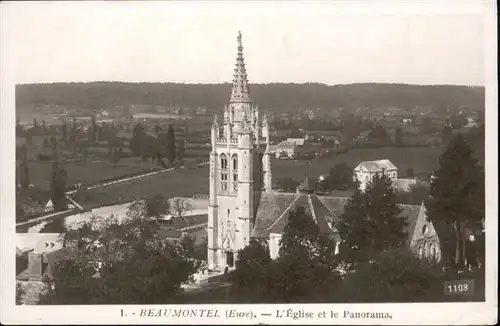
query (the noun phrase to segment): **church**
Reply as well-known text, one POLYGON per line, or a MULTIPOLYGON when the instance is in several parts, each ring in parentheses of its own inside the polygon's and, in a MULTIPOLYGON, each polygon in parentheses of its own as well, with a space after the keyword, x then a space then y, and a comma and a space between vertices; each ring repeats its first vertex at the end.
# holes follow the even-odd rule
MULTIPOLYGON (((271 151, 269 137, 269 127, 266 115, 259 117, 259 110, 251 96, 243 54, 242 37, 240 32, 237 39, 237 56, 229 102, 225 107, 222 121, 216 115, 211 128, 211 140, 208 213, 208 269, 213 270, 222 270, 226 267, 233 267, 237 259, 237 252, 249 244, 251 237, 264 238, 268 240, 271 258, 278 257, 280 239, 288 220, 288 213, 298 207, 305 207, 311 214, 321 232, 333 237, 338 246, 341 240, 335 227, 349 198, 322 196, 316 195, 306 179, 297 189, 297 193, 282 193, 273 191, 272 186, 271 151)), ((423 255, 433 255, 439 257, 439 241, 431 222, 426 220, 425 207, 421 205, 401 205, 402 213, 408 220, 408 246, 423 255)))

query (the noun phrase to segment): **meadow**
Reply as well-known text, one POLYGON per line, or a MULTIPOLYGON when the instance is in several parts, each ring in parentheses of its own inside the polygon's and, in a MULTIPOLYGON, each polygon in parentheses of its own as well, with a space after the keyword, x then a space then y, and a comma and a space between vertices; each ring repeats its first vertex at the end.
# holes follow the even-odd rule
MULTIPOLYGON (((67 173, 66 186, 71 188, 75 183, 91 184, 108 179, 150 171, 161 169, 158 165, 146 164, 133 164, 131 157, 119 162, 115 167, 110 161, 89 161, 85 163, 81 162, 76 162, 60 163, 67 173)), ((28 164, 30 183, 42 189, 46 190, 50 189, 50 185, 52 169, 52 163, 44 161, 29 161, 28 164)))
POLYGON ((153 176, 102 188, 94 189, 88 191, 88 198, 86 202, 80 203, 87 208, 93 208, 116 203, 127 202, 146 197, 150 197, 161 194, 167 197, 190 197, 196 194, 208 194, 208 186, 209 167, 207 165, 200 167, 180 168, 153 176))
MULTIPOLYGON (((344 162, 354 167, 359 163, 366 160, 389 159, 398 167, 402 176, 406 175, 406 169, 412 167, 415 173, 425 173, 433 171, 438 165, 438 156, 442 150, 434 148, 414 147, 410 148, 390 148, 354 149, 336 156, 307 161, 273 160, 272 165, 273 178, 274 182, 281 178, 289 177, 300 181, 306 177, 316 177, 322 174, 327 174, 333 165, 344 162)), ((201 167, 191 167, 181 168, 138 180, 89 191, 88 200, 81 204, 88 208, 98 207, 115 203, 131 201, 143 197, 151 197, 158 194, 162 194, 167 197, 190 197, 196 194, 209 194, 209 168, 207 164, 201 167)))
POLYGON ((328 174, 331 167, 337 164, 344 162, 354 168, 362 161, 367 161, 384 159, 388 159, 398 168, 400 176, 405 176, 407 168, 413 168, 415 174, 420 174, 429 173, 438 167, 438 158, 442 151, 442 148, 420 147, 383 147, 381 148, 365 148, 351 149, 345 153, 313 160, 309 161, 287 160, 273 160, 272 166, 273 178, 291 178, 301 180, 306 177, 317 177, 323 174, 328 174))

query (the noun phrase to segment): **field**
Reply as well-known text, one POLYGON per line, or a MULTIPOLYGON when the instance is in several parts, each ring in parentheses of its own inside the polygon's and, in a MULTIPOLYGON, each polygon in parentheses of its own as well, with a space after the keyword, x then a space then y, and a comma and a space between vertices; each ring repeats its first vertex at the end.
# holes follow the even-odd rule
POLYGON ((330 168, 336 164, 344 162, 350 166, 355 167, 362 161, 366 161, 384 159, 389 159, 398 169, 401 176, 405 176, 407 168, 413 168, 415 174, 426 173, 431 172, 438 167, 438 158, 442 150, 441 148, 419 147, 409 147, 405 148, 393 147, 386 147, 382 148, 375 148, 353 149, 345 153, 330 157, 307 161, 277 160, 273 160, 272 165, 273 178, 275 179, 288 177, 300 180, 306 177, 317 177, 322 174, 328 174, 330 168))
MULTIPOLYGON (((103 180, 131 174, 150 171, 161 167, 149 164, 139 165, 127 164, 126 159, 118 163, 116 167, 111 163, 106 161, 101 161, 82 163, 66 163, 62 164, 67 173, 66 187, 70 187, 76 183, 91 184, 103 180)), ((36 161, 29 161, 28 163, 30 182, 36 186, 45 189, 49 189, 50 185, 52 166, 52 162, 36 161)))
POLYGON ((92 208, 120 202, 128 202, 143 197, 150 197, 161 194, 167 197, 190 197, 196 194, 208 194, 208 182, 209 170, 207 165, 202 167, 182 168, 158 174, 152 177, 147 177, 142 179, 98 189, 89 190, 89 198, 86 202, 80 203, 87 208, 92 208))
MULTIPOLYGON (((305 161, 273 160, 272 166, 274 182, 279 178, 288 177, 300 180, 306 176, 315 177, 328 172, 334 164, 345 162, 354 167, 362 161, 389 158, 400 170, 403 177, 406 173, 406 169, 411 166, 416 173, 430 172, 437 167, 437 159, 440 153, 440 149, 430 148, 415 147, 411 148, 388 148, 366 149, 356 149, 337 156, 313 160, 309 164, 305 161)), ((97 207, 114 203, 131 201, 137 198, 153 196, 159 194, 169 197, 179 196, 188 197, 198 194, 208 194, 208 187, 209 167, 206 165, 202 167, 195 167, 183 168, 163 173, 152 177, 99 189, 89 191, 89 199, 81 204, 88 208, 97 207)))

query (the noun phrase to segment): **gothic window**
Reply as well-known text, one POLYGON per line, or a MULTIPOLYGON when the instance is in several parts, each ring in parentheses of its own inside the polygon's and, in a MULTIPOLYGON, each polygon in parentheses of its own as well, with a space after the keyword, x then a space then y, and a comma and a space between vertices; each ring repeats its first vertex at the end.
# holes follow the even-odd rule
POLYGON ((227 158, 225 154, 221 154, 220 157, 220 187, 221 191, 227 191, 228 189, 228 162, 227 158))
POLYGON ((238 159, 236 154, 235 153, 232 157, 232 167, 233 171, 237 171, 238 167, 238 159))
POLYGON ((236 154, 235 153, 232 157, 231 162, 232 160, 232 167, 231 165, 232 171, 232 190, 233 192, 237 192, 238 188, 238 158, 236 154))
POLYGON ((221 170, 227 170, 228 168, 228 163, 227 158, 225 154, 221 154, 220 157, 220 164, 221 170))

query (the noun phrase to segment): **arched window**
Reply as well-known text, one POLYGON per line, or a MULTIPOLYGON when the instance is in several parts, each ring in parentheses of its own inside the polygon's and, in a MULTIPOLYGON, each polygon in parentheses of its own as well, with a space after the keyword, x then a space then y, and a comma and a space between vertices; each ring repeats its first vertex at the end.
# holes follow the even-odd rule
POLYGON ((220 166, 221 170, 227 170, 228 168, 228 163, 227 158, 225 154, 221 154, 220 157, 220 166))
POLYGON ((232 159, 232 169, 233 171, 237 171, 238 169, 238 158, 236 154, 233 154, 232 159))
POLYGON ((227 158, 225 154, 221 154, 220 157, 220 190, 223 191, 227 191, 228 189, 228 162, 227 158))
POLYGON ((235 194, 238 190, 238 158, 236 154, 233 154, 231 158, 232 166, 231 165, 232 171, 232 189, 235 194))
POLYGON ((424 244, 421 244, 418 248, 418 256, 419 258, 423 258, 424 254, 424 244))

